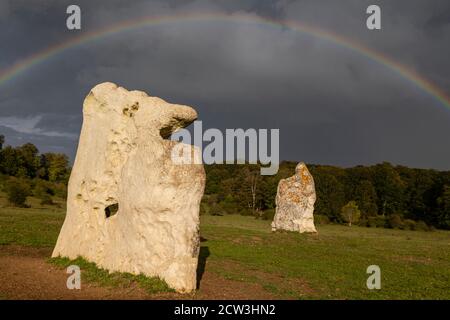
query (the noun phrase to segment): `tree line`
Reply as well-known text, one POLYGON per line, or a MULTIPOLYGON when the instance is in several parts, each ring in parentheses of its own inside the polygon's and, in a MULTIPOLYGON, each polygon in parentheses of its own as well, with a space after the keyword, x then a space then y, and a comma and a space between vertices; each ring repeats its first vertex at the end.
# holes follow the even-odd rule
POLYGON ((0 182, 2 190, 7 193, 8 199, 13 205, 20 206, 26 206, 26 197, 32 195, 40 198, 42 204, 52 204, 52 196, 66 197, 67 184, 70 173, 70 167, 68 158, 65 154, 59 153, 40 153, 37 147, 33 143, 28 143, 15 147, 8 145, 5 146, 5 137, 0 134, 0 182))
MULTIPOLYGON (((315 220, 319 223, 340 223, 344 222, 373 227, 391 227, 405 229, 421 229, 428 227, 450 229, 450 171, 440 171, 429 169, 417 169, 394 165, 385 162, 371 166, 358 166, 350 168, 311 164, 307 165, 315 181, 317 200, 315 206, 315 220)), ((275 199, 279 180, 294 175, 297 162, 284 161, 280 165, 278 173, 272 176, 261 176, 259 165, 204 165, 207 175, 205 193, 201 205, 201 214, 210 214, 214 215, 233 214, 252 215, 258 218, 272 219, 275 212, 275 199)), ((67 156, 60 153, 40 153, 36 146, 30 143, 15 147, 4 145, 6 139, 0 134, 0 183, 12 203, 23 204, 27 196, 32 195, 42 199, 42 203, 51 203, 51 197, 57 195, 63 198, 66 196, 67 184, 71 170, 67 156)))
MULTIPOLYGON (((450 171, 445 172, 428 169, 415 169, 402 166, 396 166, 386 162, 371 166, 360 166, 349 168, 311 164, 307 165, 315 181, 317 200, 315 206, 315 219, 319 222, 331 222, 336 223, 349 222, 349 216, 360 225, 372 227, 390 227, 404 229, 422 229, 430 227, 446 229, 450 229, 450 171), (358 213, 353 215, 348 212, 358 213)), ((281 162, 279 172, 273 176, 260 176, 258 165, 209 165, 205 167, 207 174, 205 196, 202 205, 202 212, 210 214, 223 214, 238 213, 272 220, 275 209, 275 199, 279 180, 294 175, 297 162, 281 162)))

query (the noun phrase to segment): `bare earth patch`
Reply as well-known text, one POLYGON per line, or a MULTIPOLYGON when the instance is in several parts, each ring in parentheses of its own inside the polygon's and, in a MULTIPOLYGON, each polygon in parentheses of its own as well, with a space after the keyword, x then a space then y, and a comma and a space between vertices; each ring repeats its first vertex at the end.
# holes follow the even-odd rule
POLYGON ((123 288, 102 287, 91 283, 82 282, 82 290, 68 290, 66 284, 68 275, 65 270, 48 263, 47 259, 51 254, 51 248, 36 248, 20 246, 0 246, 0 299, 89 299, 197 299, 272 299, 277 298, 258 284, 248 283, 226 279, 208 270, 209 262, 206 263, 205 271, 201 279, 198 291, 194 294, 184 294, 170 293, 150 294, 136 284, 123 288))

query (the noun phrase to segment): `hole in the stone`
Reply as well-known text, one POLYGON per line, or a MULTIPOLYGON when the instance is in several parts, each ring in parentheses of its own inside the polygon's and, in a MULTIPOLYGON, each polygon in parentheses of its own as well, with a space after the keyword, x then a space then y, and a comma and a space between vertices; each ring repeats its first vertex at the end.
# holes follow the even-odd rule
POLYGON ((105 214, 106 218, 108 218, 116 214, 119 208, 118 202, 110 205, 105 208, 105 214))
POLYGON ((167 140, 171 140, 171 136, 173 132, 173 127, 169 126, 167 126, 160 129, 160 135, 163 139, 167 140))
MULTIPOLYGON (((190 121, 187 121, 182 118, 176 117, 174 117, 171 121, 164 126, 160 128, 160 136, 165 140, 172 140, 172 135, 180 129, 187 129, 192 126, 190 121)), ((179 141, 179 138, 175 140, 179 141)))

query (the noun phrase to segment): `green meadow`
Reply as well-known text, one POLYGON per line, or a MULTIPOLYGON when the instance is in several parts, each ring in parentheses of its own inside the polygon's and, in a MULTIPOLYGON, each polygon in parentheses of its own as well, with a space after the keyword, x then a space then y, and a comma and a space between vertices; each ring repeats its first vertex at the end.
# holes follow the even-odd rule
MULTIPOLYGON (((211 216, 206 215, 201 217, 201 237, 200 265, 206 265, 207 271, 212 272, 226 279, 252 284, 257 284, 278 298, 293 299, 450 299, 450 231, 407 231, 379 228, 351 227, 339 225, 318 225, 318 234, 309 235, 286 232, 271 233, 270 222, 240 215, 211 216), (366 271, 369 265, 378 265, 381 270, 381 290, 369 290, 366 285, 366 281, 369 276, 366 271)), ((0 208, 0 245, 4 246, 8 245, 40 247, 52 247, 55 243, 64 218, 64 206, 37 206, 23 209, 6 207, 0 208)), ((87 280, 104 285, 122 281, 135 281, 143 283, 150 292, 168 291, 164 284, 137 276, 112 274, 112 276, 85 261, 79 260, 82 266, 89 270, 87 280)), ((57 259, 49 262, 65 267, 71 262, 64 259, 57 259)))

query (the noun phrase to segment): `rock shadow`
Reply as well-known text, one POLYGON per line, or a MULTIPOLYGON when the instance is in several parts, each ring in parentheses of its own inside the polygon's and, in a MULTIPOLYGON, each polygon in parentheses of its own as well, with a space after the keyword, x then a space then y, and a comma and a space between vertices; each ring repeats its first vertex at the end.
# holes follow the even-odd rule
POLYGON ((201 280, 205 271, 206 263, 207 258, 210 256, 210 252, 209 247, 205 246, 207 247, 201 247, 200 250, 198 259, 197 276, 197 289, 199 289, 201 280))

